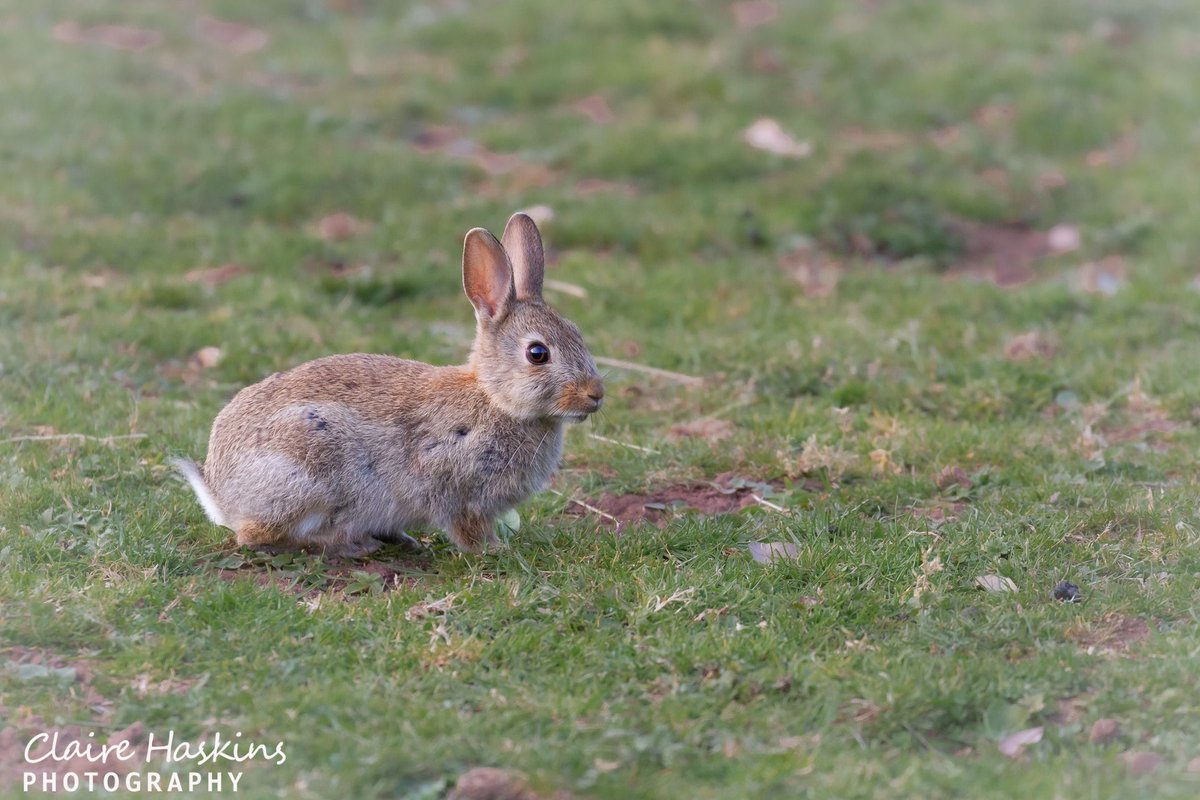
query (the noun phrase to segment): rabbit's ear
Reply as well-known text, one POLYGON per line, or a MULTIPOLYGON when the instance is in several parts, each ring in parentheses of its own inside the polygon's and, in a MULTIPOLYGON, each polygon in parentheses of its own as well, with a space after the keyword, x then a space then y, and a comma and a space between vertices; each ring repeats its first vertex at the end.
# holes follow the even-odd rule
POLYGON ((464 242, 463 265, 463 281, 465 291, 480 319, 492 319, 502 316, 506 311, 514 295, 512 268, 503 247, 490 232, 482 228, 474 228, 467 233, 464 242))
POLYGON ((515 295, 518 300, 541 301, 544 270, 544 253, 540 234, 533 220, 524 213, 516 213, 511 217, 506 226, 502 238, 503 243, 512 263, 515 289, 515 295))

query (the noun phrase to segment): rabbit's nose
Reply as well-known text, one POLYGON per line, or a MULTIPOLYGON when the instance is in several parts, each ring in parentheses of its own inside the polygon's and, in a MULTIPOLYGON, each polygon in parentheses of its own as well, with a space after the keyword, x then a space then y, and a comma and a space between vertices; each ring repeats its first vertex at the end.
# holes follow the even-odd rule
POLYGON ((593 379, 588 385, 585 391, 588 398, 594 402, 597 409, 601 406, 605 393, 603 383, 598 379, 593 379))

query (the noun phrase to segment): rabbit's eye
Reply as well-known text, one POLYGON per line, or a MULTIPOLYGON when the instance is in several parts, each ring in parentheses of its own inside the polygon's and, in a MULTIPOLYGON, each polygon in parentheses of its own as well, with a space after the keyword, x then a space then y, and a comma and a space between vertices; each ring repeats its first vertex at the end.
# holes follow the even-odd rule
POLYGON ((540 342, 531 342, 526 349, 526 357, 529 362, 536 365, 544 365, 550 361, 550 352, 549 348, 540 342))

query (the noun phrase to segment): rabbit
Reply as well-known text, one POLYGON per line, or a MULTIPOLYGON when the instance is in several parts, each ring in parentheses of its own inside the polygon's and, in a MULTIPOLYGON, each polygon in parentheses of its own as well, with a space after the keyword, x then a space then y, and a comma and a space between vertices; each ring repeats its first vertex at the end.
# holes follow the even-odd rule
POLYGON ((526 214, 512 215, 500 242, 483 227, 470 230, 464 240, 463 285, 477 317, 476 337, 465 366, 438 366, 377 354, 334 355, 307 362, 241 390, 214 420, 204 465, 181 459, 174 464, 190 484, 211 522, 232 528, 240 545, 271 551, 303 550, 348 557, 365 556, 386 542, 412 541, 405 531, 417 526, 441 527, 460 551, 477 552, 497 543, 495 519, 547 485, 561 458, 565 423, 581 422, 603 406, 604 383, 577 327, 542 301, 544 258, 540 231, 526 214))

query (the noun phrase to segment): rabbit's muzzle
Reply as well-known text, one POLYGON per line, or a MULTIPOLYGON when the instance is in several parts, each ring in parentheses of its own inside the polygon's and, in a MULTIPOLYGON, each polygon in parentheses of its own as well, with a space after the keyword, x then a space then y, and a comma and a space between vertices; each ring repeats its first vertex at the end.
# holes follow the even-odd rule
POLYGON ((581 421, 591 414, 599 410, 603 403, 605 392, 602 380, 596 376, 581 381, 566 388, 559 399, 558 405, 564 416, 575 421, 581 421))

